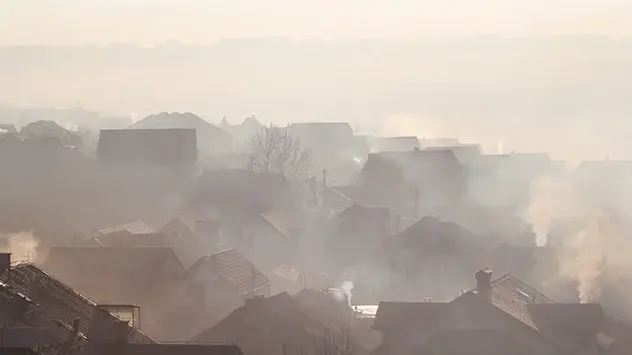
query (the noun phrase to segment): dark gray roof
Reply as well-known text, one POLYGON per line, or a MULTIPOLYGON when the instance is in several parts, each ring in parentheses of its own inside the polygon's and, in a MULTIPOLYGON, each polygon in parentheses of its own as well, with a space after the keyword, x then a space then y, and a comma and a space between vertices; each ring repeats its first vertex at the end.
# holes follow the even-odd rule
MULTIPOLYGON (((65 342, 72 337, 72 326, 75 321, 79 320, 79 340, 85 339, 91 326, 97 305, 95 303, 32 264, 24 263, 13 266, 10 271, 10 275, 6 272, 0 276, 0 312, 2 324, 18 327, 33 327, 43 329, 51 343, 65 342)), ((138 330, 132 329, 130 336, 130 342, 153 343, 152 339, 138 330)))
MULTIPOLYGON (((506 274, 492 282, 492 292, 491 303, 506 313, 519 320, 540 333, 538 323, 544 323, 541 317, 537 323, 533 316, 535 311, 539 316, 544 309, 548 313, 558 315, 562 314, 565 317, 573 315, 573 319, 583 322, 589 321, 594 322, 600 321, 594 315, 597 313, 601 314, 600 307, 599 310, 595 310, 595 305, 586 304, 578 305, 568 305, 555 303, 547 297, 510 274, 506 274), (579 314, 581 316, 586 315, 582 320, 574 317, 579 314), (550 305, 548 306, 537 306, 535 305, 550 305), (588 312, 583 312, 585 308, 588 312)), ((599 346, 606 349, 614 343, 616 339, 600 331, 596 333, 596 340, 599 346)))
POLYGON ((237 288, 238 291, 245 297, 252 295, 253 291, 255 292, 269 285, 271 281, 237 250, 233 248, 206 256, 201 259, 192 266, 187 273, 191 273, 200 268, 208 265, 221 279, 237 288))

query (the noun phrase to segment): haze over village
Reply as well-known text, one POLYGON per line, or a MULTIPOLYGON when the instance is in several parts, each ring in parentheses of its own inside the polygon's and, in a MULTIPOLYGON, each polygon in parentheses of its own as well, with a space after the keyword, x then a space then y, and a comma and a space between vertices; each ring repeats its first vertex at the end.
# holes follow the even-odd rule
POLYGON ((228 3, 221 12, 211 3, 161 1, 151 5, 117 0, 81 5, 74 0, 41 6, 25 0, 0 7, 0 355, 203 355, 625 355, 632 353, 632 124, 632 66, 632 7, 607 1, 572 4, 557 0, 564 12, 538 1, 522 9, 516 2, 454 5, 377 4, 286 4, 267 0, 255 12, 228 3))

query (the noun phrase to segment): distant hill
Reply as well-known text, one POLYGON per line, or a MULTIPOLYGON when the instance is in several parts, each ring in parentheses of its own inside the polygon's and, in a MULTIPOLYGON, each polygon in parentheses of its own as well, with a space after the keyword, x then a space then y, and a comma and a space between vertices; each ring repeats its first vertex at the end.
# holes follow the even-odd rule
POLYGON ((181 128, 196 129, 198 144, 198 150, 207 153, 226 153, 232 151, 233 143, 233 139, 231 135, 220 128, 191 113, 173 113, 164 112, 151 115, 131 125, 129 129, 166 129, 181 128))

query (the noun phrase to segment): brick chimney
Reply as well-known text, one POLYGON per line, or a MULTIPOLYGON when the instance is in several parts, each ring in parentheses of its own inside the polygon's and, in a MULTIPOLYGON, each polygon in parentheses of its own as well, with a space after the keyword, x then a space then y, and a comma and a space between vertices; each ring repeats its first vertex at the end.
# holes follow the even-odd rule
POLYGON ((10 269, 11 263, 11 253, 0 253, 0 275, 4 274, 4 273, 10 269))
POLYGON ((491 296, 492 286, 491 282, 492 280, 492 271, 486 268, 478 271, 475 275, 476 280, 477 284, 476 288, 479 295, 485 298, 489 298, 491 296))

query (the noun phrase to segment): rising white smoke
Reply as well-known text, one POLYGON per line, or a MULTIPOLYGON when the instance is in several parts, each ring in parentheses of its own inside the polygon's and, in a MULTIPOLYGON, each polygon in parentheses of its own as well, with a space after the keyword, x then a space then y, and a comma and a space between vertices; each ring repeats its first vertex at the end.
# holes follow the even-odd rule
POLYGON ((30 232, 23 231, 18 233, 9 234, 2 237, 7 241, 4 252, 9 252, 11 254, 12 261, 34 261, 37 257, 38 248, 39 244, 39 240, 30 232))
POLYGON ((543 176, 536 179, 531 183, 530 190, 530 203, 526 212, 527 214, 526 218, 531 223, 536 239, 535 241, 537 246, 546 246, 548 242, 548 237, 552 223, 557 219, 569 218, 583 215, 582 204, 571 180, 564 176, 543 176))
POLYGON ((349 281, 344 281, 338 288, 334 290, 333 294, 334 298, 340 302, 347 302, 349 307, 351 307, 352 303, 352 292, 354 287, 353 282, 349 281))

